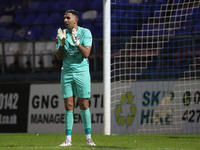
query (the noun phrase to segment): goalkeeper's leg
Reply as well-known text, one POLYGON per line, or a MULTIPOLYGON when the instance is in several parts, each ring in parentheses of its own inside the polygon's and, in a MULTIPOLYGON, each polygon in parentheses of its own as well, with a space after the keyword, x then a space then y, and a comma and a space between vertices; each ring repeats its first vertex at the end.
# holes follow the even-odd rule
POLYGON ((87 71, 83 73, 77 73, 75 79, 76 86, 78 98, 78 103, 81 110, 81 114, 82 120, 83 123, 86 136, 86 141, 87 145, 94 146, 96 146, 95 145, 91 138, 91 118, 89 106, 89 101, 91 90, 91 80, 89 71, 87 71))
POLYGON ((72 136, 72 131, 74 120, 73 114, 74 98, 72 97, 70 97, 65 99, 64 98, 66 110, 65 113, 65 124, 66 136, 66 140, 61 144, 59 145, 62 146, 70 146, 72 145, 71 134, 72 136))
POLYGON ((66 140, 61 144, 58 146, 71 146, 72 145, 71 136, 73 124, 74 121, 73 116, 73 110, 69 110, 71 111, 65 111, 65 122, 66 136, 66 140))
POLYGON ((88 105, 89 107, 89 100, 87 99, 83 99, 79 98, 79 105, 81 109, 81 115, 84 128, 86 136, 86 144, 92 146, 96 146, 96 144, 92 141, 91 134, 91 119, 90 110, 87 106, 88 105), (86 106, 86 109, 85 107, 86 106))

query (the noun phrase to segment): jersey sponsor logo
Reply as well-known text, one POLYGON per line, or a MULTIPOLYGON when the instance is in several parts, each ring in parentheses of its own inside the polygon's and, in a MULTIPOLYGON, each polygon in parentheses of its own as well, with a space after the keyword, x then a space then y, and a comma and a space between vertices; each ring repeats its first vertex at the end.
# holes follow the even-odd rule
POLYGON ((77 53, 80 52, 76 49, 67 49, 67 52, 71 55, 79 54, 77 53))

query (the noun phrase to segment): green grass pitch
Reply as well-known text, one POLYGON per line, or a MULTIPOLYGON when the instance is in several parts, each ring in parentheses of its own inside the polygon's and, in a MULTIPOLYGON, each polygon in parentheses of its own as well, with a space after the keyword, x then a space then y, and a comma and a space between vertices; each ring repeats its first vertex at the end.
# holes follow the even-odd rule
POLYGON ((66 149, 79 150, 93 149, 97 150, 116 149, 127 149, 144 150, 148 149, 155 150, 196 150, 200 149, 200 134, 137 134, 115 135, 108 136, 101 134, 92 134, 92 140, 96 143, 97 147, 90 147, 86 145, 85 138, 85 134, 72 134, 72 146, 68 147, 59 147, 58 145, 64 141, 65 135, 63 134, 41 133, 39 135, 27 133, 0 133, 0 150, 50 150, 57 149, 62 150, 66 149))

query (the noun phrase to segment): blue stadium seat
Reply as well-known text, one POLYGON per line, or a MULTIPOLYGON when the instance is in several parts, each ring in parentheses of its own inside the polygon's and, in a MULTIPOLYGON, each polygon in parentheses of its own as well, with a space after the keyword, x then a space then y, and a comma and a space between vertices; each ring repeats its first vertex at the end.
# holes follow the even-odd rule
POLYGON ((91 0, 83 0, 85 1, 81 0, 77 0, 75 7, 76 10, 80 11, 84 11, 88 10, 88 8, 87 10, 88 6, 90 6, 91 2, 91 0))
POLYGON ((27 8, 28 12, 34 12, 38 11, 38 9, 40 6, 41 5, 40 1, 35 1, 31 2, 28 9, 27 8))
POLYGON ((30 29, 26 26, 22 26, 18 29, 17 29, 13 35, 13 40, 25 40, 25 35, 26 37, 27 31, 30 29))
POLYGON ((44 39, 55 39, 56 38, 57 30, 53 25, 48 25, 44 27, 39 37, 39 38, 44 39))
POLYGON ((65 0, 59 0, 57 1, 53 4, 53 6, 51 10, 54 11, 60 11, 64 9, 68 9, 64 7, 66 2, 65 0))
POLYGON ((76 9, 76 4, 77 5, 79 1, 77 0, 67 0, 69 1, 65 1, 63 9, 63 11, 65 11, 69 9, 75 9, 75 10, 79 11, 81 10, 76 9))
POLYGON ((52 8, 54 4, 54 2, 49 0, 47 1, 41 1, 40 4, 39 9, 38 7, 39 12, 46 12, 51 11, 52 8))
POLYGON ((90 5, 90 9, 98 10, 102 10, 103 8, 103 1, 99 0, 92 0, 91 4, 90 5))
POLYGON ((1 32, 0 36, 0 40, 12 40, 13 30, 13 29, 0 28, 0 34, 1 32))
POLYGON ((29 2, 25 1, 21 1, 23 2, 19 3, 15 10, 15 13, 27 13, 27 10, 29 6, 29 2))
MULTIPOLYGON (((91 23, 83 23, 81 26, 90 30, 92 34, 93 37, 99 37, 99 33, 101 29, 101 27, 100 29, 98 25, 95 25, 91 23)), ((103 27, 102 28, 103 30, 103 27)), ((103 31, 102 30, 102 32, 103 32, 103 31)))
POLYGON ((38 15, 34 21, 33 24, 38 25, 40 24, 41 25, 45 23, 45 22, 48 18, 48 14, 46 13, 42 13, 38 15))
POLYGON ((4 31, 5 29, 6 31, 6 27, 0 27, 0 33, 4 31))
POLYGON ((37 40, 39 36, 40 32, 41 34, 42 27, 40 26, 33 26, 27 33, 25 37, 25 39, 30 40, 37 40))
POLYGON ((93 25, 90 23, 83 23, 82 26, 83 27, 89 29, 92 33, 93 29, 93 25))
POLYGON ((102 38, 103 38, 103 22, 101 23, 94 23, 94 25, 93 25, 91 30, 93 37, 102 38))
POLYGON ((79 11, 79 17, 78 24, 80 25, 81 24, 83 20, 82 21, 82 16, 83 12, 79 11))
POLYGON ((45 24, 54 24, 63 22, 63 17, 59 14, 61 13, 56 12, 55 13, 51 13, 48 18, 45 22, 45 24))
MULTIPOLYGON (((67 27, 64 25, 64 23, 55 25, 56 34, 58 29, 60 28, 62 29, 65 29, 67 27)), ((56 35, 57 35, 57 34, 56 35)))
POLYGON ((29 13, 31 14, 27 14, 23 21, 20 23, 23 25, 31 25, 35 19, 36 17, 37 16, 33 13, 29 13))
POLYGON ((12 22, 15 23, 20 24, 24 18, 24 15, 22 14, 16 14, 12 22))

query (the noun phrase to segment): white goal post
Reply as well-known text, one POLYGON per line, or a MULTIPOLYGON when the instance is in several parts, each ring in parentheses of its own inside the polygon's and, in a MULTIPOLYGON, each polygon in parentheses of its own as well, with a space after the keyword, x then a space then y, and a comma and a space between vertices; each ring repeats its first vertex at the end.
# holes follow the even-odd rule
POLYGON ((111 80, 110 63, 111 45, 110 43, 111 39, 111 34, 110 36, 111 28, 110 9, 111 5, 110 4, 110 0, 104 0, 103 15, 103 56, 104 60, 103 69, 103 74, 104 92, 104 134, 106 135, 110 135, 111 133, 111 105, 110 86, 111 80))

